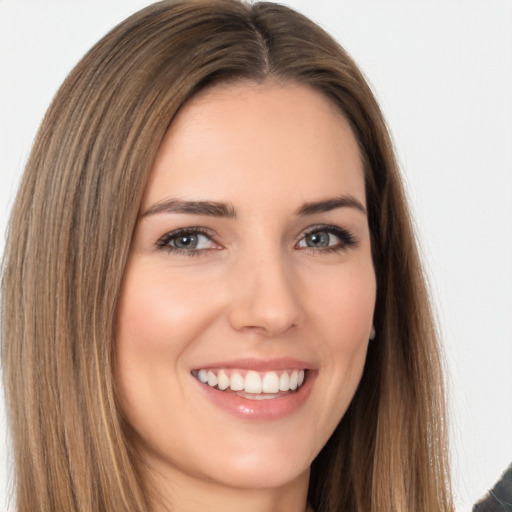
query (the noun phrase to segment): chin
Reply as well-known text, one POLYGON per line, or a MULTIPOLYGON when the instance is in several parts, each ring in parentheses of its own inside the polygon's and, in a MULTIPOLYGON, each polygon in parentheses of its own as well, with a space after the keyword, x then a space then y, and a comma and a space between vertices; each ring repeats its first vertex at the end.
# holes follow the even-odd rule
POLYGON ((229 468, 224 467, 224 471, 220 472, 210 481, 229 487, 240 489, 251 489, 255 490, 262 489, 282 488, 300 479, 309 479, 310 464, 302 464, 291 460, 280 460, 266 457, 266 460, 238 461, 233 467, 229 468))

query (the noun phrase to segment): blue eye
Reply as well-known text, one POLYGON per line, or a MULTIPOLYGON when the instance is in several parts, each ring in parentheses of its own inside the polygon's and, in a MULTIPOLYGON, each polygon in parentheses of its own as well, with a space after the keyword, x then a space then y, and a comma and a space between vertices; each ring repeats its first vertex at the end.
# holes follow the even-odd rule
POLYGON ((297 247, 302 249, 325 250, 340 250, 356 244, 356 241, 352 234, 346 230, 333 226, 314 227, 302 237, 298 242, 297 247))
POLYGON ((319 232, 308 233, 299 243, 299 247, 323 248, 338 244, 339 240, 336 236, 326 231, 317 231, 319 232))
POLYGON ((190 228, 186 229, 181 229, 165 234, 156 244, 159 249, 166 249, 172 252, 190 253, 205 250, 217 248, 217 246, 209 235, 196 228, 190 228))

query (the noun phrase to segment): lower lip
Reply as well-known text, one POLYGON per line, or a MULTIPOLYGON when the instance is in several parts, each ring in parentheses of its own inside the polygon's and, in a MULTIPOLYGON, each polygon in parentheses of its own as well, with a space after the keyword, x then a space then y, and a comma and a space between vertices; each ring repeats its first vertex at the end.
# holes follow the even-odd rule
POLYGON ((309 371, 306 379, 301 387, 296 391, 287 395, 275 399, 253 400, 244 398, 235 394, 223 392, 200 382, 196 379, 198 384, 207 397, 214 405, 238 418, 255 421, 262 421, 277 420, 293 414, 299 410, 306 402, 311 392, 316 375, 313 371, 309 371))

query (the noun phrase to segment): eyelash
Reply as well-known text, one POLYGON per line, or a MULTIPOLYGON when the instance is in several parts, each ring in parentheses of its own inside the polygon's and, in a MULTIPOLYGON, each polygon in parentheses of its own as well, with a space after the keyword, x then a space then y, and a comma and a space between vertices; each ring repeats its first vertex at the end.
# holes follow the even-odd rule
MULTIPOLYGON (((324 232, 335 236, 341 241, 337 244, 323 248, 305 247, 300 249, 312 253, 323 253, 340 252, 354 246, 357 246, 357 241, 353 234, 349 231, 340 227, 331 225, 317 225, 309 228, 301 234, 300 238, 297 239, 295 246, 301 242, 306 236, 314 234, 324 232)), ((191 227, 189 228, 181 228, 167 233, 158 240, 155 245, 160 250, 165 250, 170 253, 174 253, 189 256, 199 256, 204 255, 207 251, 216 250, 211 248, 203 249, 190 249, 174 247, 170 244, 173 240, 181 236, 194 236, 201 235, 206 237, 214 243, 216 243, 213 234, 209 231, 200 227, 191 227)))
POLYGON ((348 249, 348 248, 357 246, 358 242, 354 235, 347 229, 332 225, 315 225, 317 226, 312 226, 305 231, 298 240, 297 244, 308 235, 324 232, 335 236, 341 241, 337 244, 321 248, 305 247, 303 250, 317 254, 319 252, 325 253, 340 252, 348 249))
POLYGON ((174 239, 179 237, 199 235, 205 236, 211 241, 215 242, 213 234, 209 231, 199 227, 191 227, 189 228, 181 228, 167 233, 157 241, 156 245, 158 250, 165 250, 170 253, 174 253, 189 256, 201 256, 207 251, 216 249, 190 249, 173 247, 170 243, 174 239))

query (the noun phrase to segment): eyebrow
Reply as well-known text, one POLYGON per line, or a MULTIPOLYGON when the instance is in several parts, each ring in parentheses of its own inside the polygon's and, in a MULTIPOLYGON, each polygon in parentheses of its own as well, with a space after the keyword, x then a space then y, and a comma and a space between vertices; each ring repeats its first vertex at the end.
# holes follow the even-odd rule
MULTIPOLYGON (((205 201, 189 201, 178 199, 168 199, 156 203, 151 206, 143 213, 141 217, 149 216, 164 213, 177 213, 199 215, 228 218, 234 219, 237 215, 236 210, 233 205, 221 202, 205 201)), ((362 203, 351 195, 345 195, 320 201, 310 202, 303 204, 295 213, 300 216, 305 216, 328 212, 338 208, 347 207, 355 208, 366 215, 366 210, 362 203)))
POLYGON ((210 216, 217 217, 236 218, 236 213, 235 208, 231 205, 224 203, 208 201, 188 201, 177 199, 170 199, 155 203, 146 210, 142 215, 142 217, 163 213, 178 213, 210 216))
POLYGON ((337 197, 315 202, 306 203, 299 208, 297 212, 298 216, 304 216, 328 212, 338 208, 347 207, 355 208, 366 215, 367 213, 365 208, 361 202, 352 196, 347 195, 337 197))

